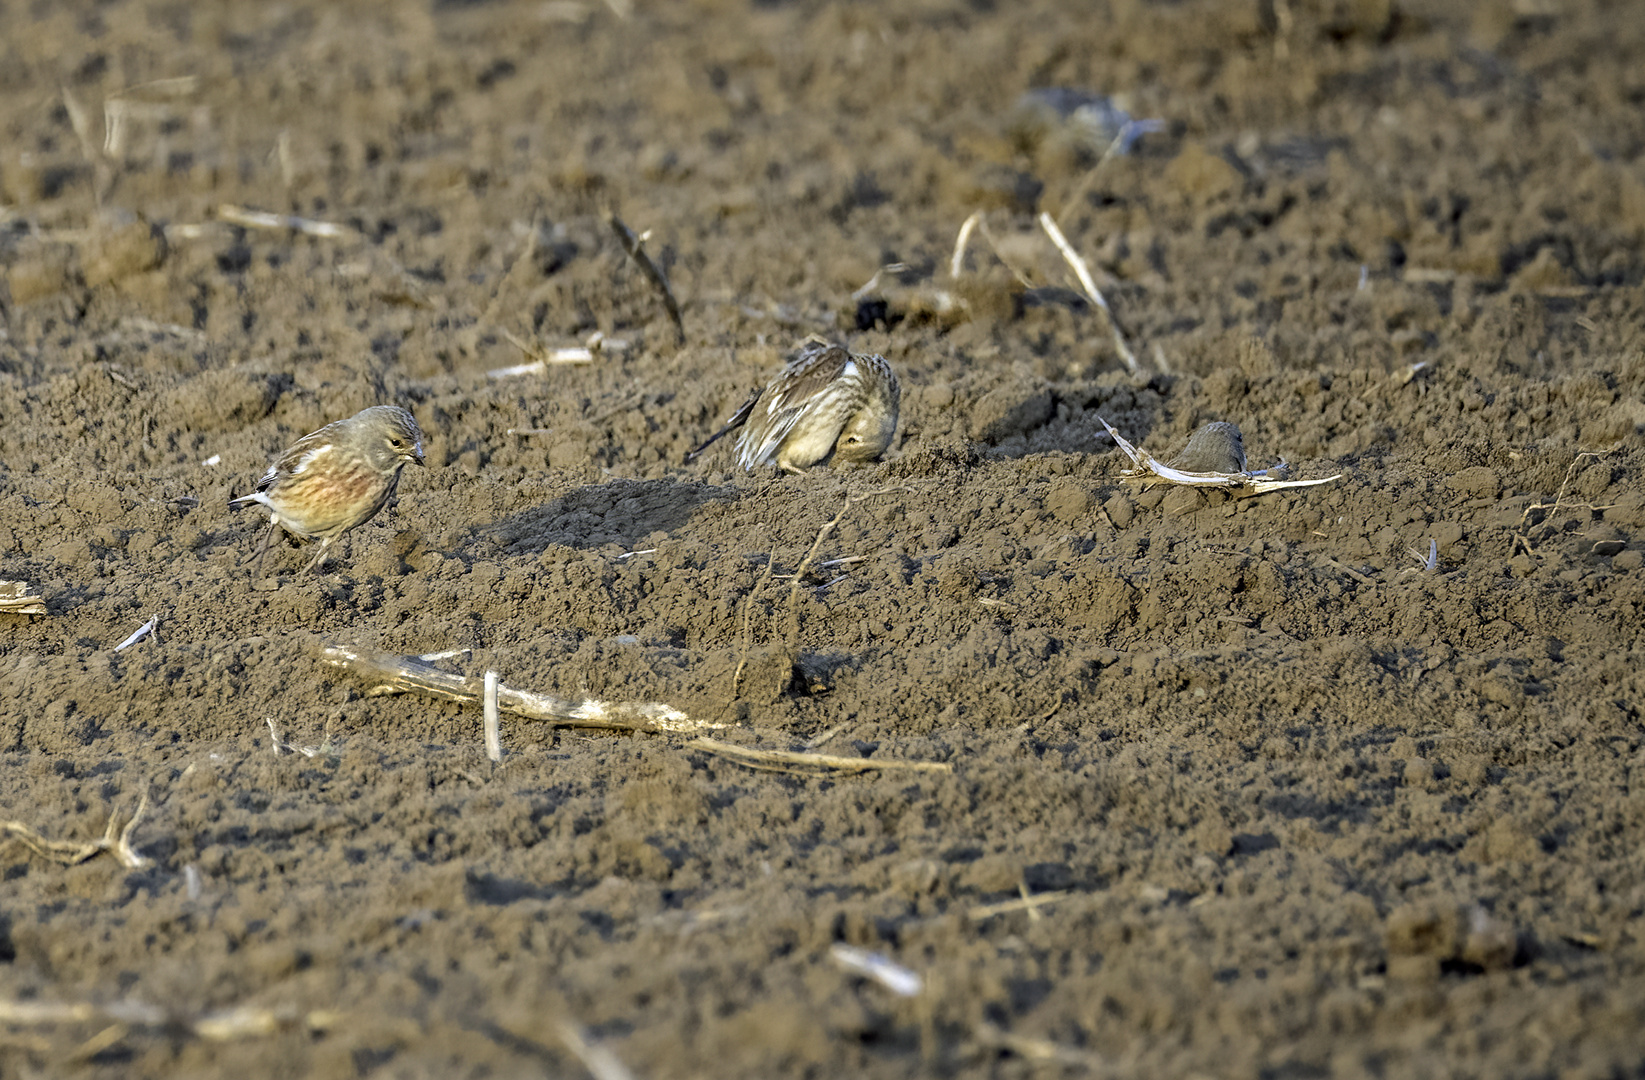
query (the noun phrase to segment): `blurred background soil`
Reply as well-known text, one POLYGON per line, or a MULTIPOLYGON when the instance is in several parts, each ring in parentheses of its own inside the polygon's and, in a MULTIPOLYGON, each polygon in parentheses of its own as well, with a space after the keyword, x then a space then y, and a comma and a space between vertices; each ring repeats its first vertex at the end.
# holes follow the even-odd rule
POLYGON ((592 1045, 641 1076, 1614 1076, 1645 1070, 1645 652, 1645 401, 1645 19, 1605 0, 753 3, 545 0, 395 4, 3 3, 0 19, 0 579, 27 582, 49 613, 0 616, 0 816, 55 840, 94 841, 148 800, 128 839, 147 865, 57 864, 14 840, 0 849, 0 1076, 577 1076, 592 1045), (688 467, 680 459, 811 333, 887 355, 905 384, 899 439, 879 466, 795 477, 736 473, 726 446, 688 467), (244 567, 263 525, 225 509, 295 437, 373 403, 407 405, 428 433, 429 460, 321 576, 295 576, 305 554, 284 545, 269 556, 276 587, 244 567), (377 695, 316 659, 327 642, 409 654, 464 649, 447 667, 562 696, 669 701, 739 745, 951 766, 950 772, 758 773, 667 736, 565 731, 504 715, 502 764, 486 760, 476 707, 377 695), (1247 499, 1131 485, 1098 417, 1162 455, 1208 419, 1240 424, 1252 461, 1335 484, 1247 499), (1103 146, 1018 99, 1046 87, 1099 93, 1164 127, 1099 165, 1103 146), (1086 257, 1142 364, 1134 376, 1035 221, 1047 210, 1086 257), (610 211, 641 232, 681 299, 686 341, 604 223, 610 211), (907 999, 835 962, 838 942, 880 953, 923 978, 907 999), (602 335, 593 363, 487 374, 602 335), (952 278, 955 234, 975 210, 988 217, 952 278), (244 209, 327 224, 260 228, 244 209), (114 648, 155 614, 154 636, 114 648))

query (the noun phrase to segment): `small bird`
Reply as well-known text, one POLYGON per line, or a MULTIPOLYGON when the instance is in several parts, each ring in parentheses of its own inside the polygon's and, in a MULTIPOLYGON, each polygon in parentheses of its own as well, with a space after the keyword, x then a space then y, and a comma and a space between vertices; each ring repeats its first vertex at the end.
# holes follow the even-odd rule
POLYGON ((738 464, 747 471, 769 463, 794 474, 818 463, 869 462, 877 459, 890 445, 899 415, 900 383, 883 356, 855 354, 841 346, 814 339, 804 344, 794 358, 752 403, 751 412, 737 442, 738 464))
POLYGON ((1236 425, 1225 421, 1215 421, 1203 425, 1192 434, 1184 450, 1169 463, 1170 467, 1186 472, 1235 474, 1247 472, 1247 463, 1241 432, 1236 425))
POLYGON ((322 563, 329 547, 348 531, 368 521, 381 510, 396 489, 401 471, 406 462, 424 465, 423 436, 410 412, 397 406, 374 406, 304 436, 287 449, 260 479, 253 493, 230 500, 231 510, 259 502, 271 510, 271 523, 257 554, 257 573, 276 531, 281 528, 303 541, 319 539, 319 549, 303 570, 312 570, 322 563))

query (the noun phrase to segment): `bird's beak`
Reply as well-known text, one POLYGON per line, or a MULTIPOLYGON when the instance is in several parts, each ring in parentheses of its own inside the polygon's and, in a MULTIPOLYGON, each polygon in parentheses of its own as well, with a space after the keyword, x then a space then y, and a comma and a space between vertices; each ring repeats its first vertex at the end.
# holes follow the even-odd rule
POLYGON ((413 448, 412 459, 416 465, 425 466, 425 460, 423 447, 420 441, 413 448))

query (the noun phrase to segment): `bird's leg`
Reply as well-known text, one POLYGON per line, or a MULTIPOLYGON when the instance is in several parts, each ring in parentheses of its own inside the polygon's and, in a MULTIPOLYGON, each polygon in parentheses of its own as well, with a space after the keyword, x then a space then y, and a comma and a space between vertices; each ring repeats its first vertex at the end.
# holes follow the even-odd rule
POLYGON ((315 571, 325 558, 329 547, 332 542, 333 537, 327 537, 320 541, 318 550, 315 555, 303 569, 304 573, 315 571))
POLYGON ((254 579, 260 579, 260 571, 262 562, 271 544, 276 532, 280 527, 278 517, 271 517, 270 526, 264 535, 255 557, 254 579))

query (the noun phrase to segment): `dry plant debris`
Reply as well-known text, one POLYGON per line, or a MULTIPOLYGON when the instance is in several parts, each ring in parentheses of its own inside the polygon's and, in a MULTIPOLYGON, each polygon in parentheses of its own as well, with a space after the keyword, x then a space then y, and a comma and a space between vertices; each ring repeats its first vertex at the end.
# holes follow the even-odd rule
POLYGON ((498 698, 499 677, 497 672, 488 669, 484 674, 483 693, 483 730, 488 759, 494 762, 500 762, 502 755, 498 698))
POLYGON ((633 1074, 609 1048, 595 1041, 580 1025, 563 1020, 558 1029, 561 1040, 566 1047, 583 1065, 596 1080, 633 1080, 633 1074))
POLYGON ((29 594, 29 587, 24 581, 0 581, 0 614, 45 615, 47 611, 43 597, 29 594))
MULTIPOLYGON (((685 712, 661 702, 611 702, 594 699, 568 700, 497 684, 497 707, 515 714, 561 726, 657 733, 689 733, 720 728, 724 725, 690 718, 685 712)), ((484 704, 483 680, 440 670, 418 657, 391 654, 339 645, 322 647, 319 658, 326 664, 342 669, 370 685, 369 696, 411 692, 466 704, 484 704)))
POLYGON ((903 771, 941 773, 952 772, 952 764, 942 762, 900 761, 839 756, 805 752, 764 750, 739 746, 700 736, 684 744, 683 749, 704 751, 754 769, 802 774, 837 772, 857 773, 873 771, 903 771))
POLYGON ((1076 251, 1048 212, 1042 212, 1039 216, 1039 224, 1073 270, 1086 297, 1101 310, 1109 326, 1115 346, 1130 373, 1134 376, 1141 375, 1141 366, 1126 340, 1116 319, 1106 300, 1098 289, 1084 260, 1076 251))
POLYGON ((244 228, 297 232, 301 234, 321 238, 358 237, 356 231, 344 225, 292 215, 285 215, 253 210, 229 204, 222 204, 217 209, 216 216, 218 220, 244 228))
MULTIPOLYGON (((1531 537, 1530 514, 1545 510, 1549 513, 1538 521, 1547 526, 1563 509, 1567 511, 1583 510, 1590 512, 1602 511, 1610 507, 1586 503, 1565 503, 1564 496, 1578 468, 1585 459, 1597 459, 1613 451, 1585 451, 1577 454, 1569 466, 1552 503, 1532 503, 1525 508, 1518 523, 1511 543, 1510 558, 1522 550, 1528 556, 1536 556, 1531 537)), ((1551 525, 1540 539, 1544 539, 1553 531, 1551 525)))
POLYGON ((1433 573, 1438 569, 1438 551, 1436 539, 1431 538, 1428 551, 1425 556, 1420 550, 1414 548, 1408 549, 1408 553, 1417 561, 1418 565, 1414 567, 1407 567, 1402 573, 1420 572, 1433 573))
POLYGON ((49 840, 31 826, 16 820, 0 820, 0 832, 8 835, 41 856, 72 866, 85 862, 101 853, 107 852, 128 869, 141 869, 151 864, 151 860, 137 853, 130 843, 131 835, 147 810, 149 800, 145 792, 129 821, 120 826, 118 811, 112 811, 102 838, 89 842, 49 840))
POLYGON ((157 628, 159 616, 156 614, 139 626, 134 632, 112 650, 118 653, 138 643, 153 634, 157 628))
POLYGON ((310 758, 335 753, 335 745, 331 742, 329 728, 320 746, 308 746, 292 744, 284 740, 275 720, 271 717, 265 717, 264 721, 269 729, 272 749, 276 757, 283 752, 297 754, 310 758))
POLYGON ((1023 911, 1029 912, 1031 918, 1038 919, 1040 907, 1053 905, 1060 900, 1067 899, 1075 894, 1070 890, 1060 890, 1034 894, 1029 894, 1024 886, 1020 898, 994 903, 974 906, 967 910, 967 916, 974 921, 982 921, 999 915, 1023 911))
POLYGON ((76 1003, 0 999, 0 1023, 21 1026, 48 1026, 93 1023, 108 1025, 94 1040, 104 1043, 93 1054, 124 1039, 134 1027, 191 1035, 209 1041, 226 1041, 240 1038, 263 1036, 300 1027, 318 1033, 339 1026, 343 1016, 327 1010, 300 1011, 294 1007, 276 1008, 241 1006, 183 1017, 161 1007, 138 1002, 76 1003))
MULTIPOLYGON (((1050 214, 1043 211, 1036 221, 1074 273, 1084 297, 1104 315, 1116 350, 1132 376, 1140 376, 1143 369, 1105 298, 1097 286, 1087 263, 1078 253, 1050 214)), ((999 260, 1026 289, 1033 286, 1026 273, 1006 256, 989 231, 985 214, 977 210, 963 222, 957 235, 949 266, 949 277, 956 281, 962 273, 965 255, 972 233, 980 231, 999 260)), ((934 313, 941 315, 964 311, 968 306, 963 299, 940 289, 932 294, 936 302, 934 313)), ((878 274, 853 297, 867 294, 879 283, 878 274)), ((881 270, 896 270, 900 263, 881 270)))
POLYGON ((1283 489, 1315 486, 1338 480, 1342 473, 1315 480, 1282 480, 1273 478, 1275 474, 1289 468, 1284 461, 1266 471, 1250 472, 1192 472, 1176 469, 1159 462, 1153 455, 1124 439, 1106 420, 1099 416, 1099 420, 1120 449, 1132 461, 1134 468, 1124 474, 1126 478, 1191 486, 1243 489, 1253 495, 1283 489))
POLYGON ((1106 1062, 1098 1055, 1046 1040, 1007 1032, 996 1025, 984 1022, 973 1032, 977 1041, 987 1047, 1004 1049, 1029 1061, 1051 1063, 1067 1068, 1076 1068, 1088 1071, 1104 1070, 1106 1062))
POLYGON ((679 344, 685 344, 686 336, 680 308, 664 273, 645 250, 644 245, 649 236, 649 232, 637 235, 614 213, 608 213, 607 221, 624 250, 661 294, 667 312, 676 329, 679 344))
MULTIPOLYGON (((913 491, 911 488, 899 486, 877 489, 848 496, 835 516, 820 528, 811 546, 792 576, 793 582, 789 591, 789 616, 788 639, 791 644, 798 639, 798 596, 803 575, 826 538, 840 522, 848 510, 858 502, 888 494, 913 491)), ((752 601, 772 575, 774 561, 768 556, 765 568, 746 600, 743 612, 741 655, 732 679, 731 698, 736 699, 752 645, 752 601)))
POLYGON ((545 349, 523 340, 507 329, 501 329, 502 335, 525 355, 533 358, 531 362, 488 370, 487 376, 494 379, 528 375, 544 375, 551 366, 589 364, 604 355, 622 353, 630 347, 626 339, 608 339, 599 331, 592 333, 585 341, 585 345, 545 349))
POLYGON ((880 954, 844 943, 837 942, 831 946, 830 954, 835 963, 847 970, 877 982, 899 996, 910 997, 918 995, 923 988, 924 982, 920 975, 880 954))

